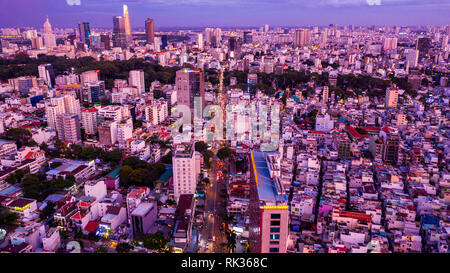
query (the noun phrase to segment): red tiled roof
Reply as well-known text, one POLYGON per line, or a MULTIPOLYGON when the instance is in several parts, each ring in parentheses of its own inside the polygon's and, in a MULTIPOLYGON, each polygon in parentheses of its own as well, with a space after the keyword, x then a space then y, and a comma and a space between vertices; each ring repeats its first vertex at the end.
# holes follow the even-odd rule
POLYGON ((93 232, 96 231, 99 224, 99 222, 97 221, 89 221, 85 228, 83 229, 89 232, 93 232))
POLYGON ((348 125, 344 127, 346 128, 345 129, 353 136, 351 137, 360 138, 366 138, 369 136, 367 135, 363 135, 358 132, 357 132, 355 128, 349 125, 348 125))

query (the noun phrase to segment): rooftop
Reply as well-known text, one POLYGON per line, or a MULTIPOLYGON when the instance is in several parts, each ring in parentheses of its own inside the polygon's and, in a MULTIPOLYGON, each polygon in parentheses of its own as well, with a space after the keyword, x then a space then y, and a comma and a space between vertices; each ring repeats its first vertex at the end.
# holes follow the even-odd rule
POLYGON ((266 161, 266 155, 270 153, 257 151, 252 151, 251 155, 253 167, 255 172, 255 178, 258 192, 259 200, 262 201, 266 201, 275 203, 276 202, 287 202, 287 195, 280 195, 275 184, 275 181, 271 178, 270 174, 270 170, 266 161))

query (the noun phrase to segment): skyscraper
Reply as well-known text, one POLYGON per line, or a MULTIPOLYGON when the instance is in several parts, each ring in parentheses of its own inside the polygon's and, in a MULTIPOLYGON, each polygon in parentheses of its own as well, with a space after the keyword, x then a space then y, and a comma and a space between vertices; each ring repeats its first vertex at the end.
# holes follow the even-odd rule
POLYGON ((47 15, 47 18, 43 25, 43 29, 44 29, 43 33, 42 37, 43 35, 44 46, 48 48, 52 48, 56 47, 56 38, 54 34, 52 32, 52 28, 47 15))
POLYGON ((386 91, 385 103, 385 107, 388 108, 396 108, 398 103, 398 89, 394 88, 388 88, 386 91))
POLYGON ((417 67, 418 63, 419 55, 419 51, 414 49, 406 49, 405 52, 406 57, 406 61, 410 68, 411 67, 417 67))
POLYGON ((252 252, 267 253, 286 253, 287 247, 289 228, 289 208, 287 195, 284 186, 279 179, 274 179, 270 173, 273 166, 269 166, 271 159, 269 154, 258 151, 252 151, 250 155, 252 168, 251 173, 251 189, 250 203, 248 208, 250 219, 250 232, 249 241, 252 252))
POLYGON ((77 115, 70 114, 64 113, 65 114, 60 114, 56 116, 56 128, 58 136, 61 141, 73 143, 80 143, 81 141, 80 121, 77 115))
POLYGON ((44 79, 45 82, 50 88, 54 86, 55 82, 55 76, 52 65, 50 64, 43 64, 38 66, 39 77, 43 79, 44 79))
POLYGON ((88 109, 84 109, 81 113, 82 121, 82 125, 85 131, 85 134, 90 135, 94 135, 97 133, 98 121, 97 123, 98 110, 95 108, 90 108, 88 109))
POLYGON ((101 34, 100 38, 101 46, 106 50, 110 50, 111 48, 110 42, 110 38, 109 34, 101 34))
POLYGON ((397 49, 397 45, 398 39, 396 38, 385 38, 384 40, 384 44, 383 48, 385 51, 388 50, 395 50, 397 49))
POLYGON ((166 35, 161 35, 161 45, 162 49, 165 49, 168 45, 168 36, 166 35))
POLYGON ((113 35, 112 33, 113 46, 116 47, 126 48, 127 46, 127 37, 125 31, 125 21, 123 17, 119 16, 114 16, 113 19, 113 35))
POLYGON ((419 52, 419 60, 422 60, 428 53, 431 47, 431 39, 427 37, 419 37, 416 42, 416 50, 420 51, 419 52))
POLYGON ((175 146, 174 153, 172 159, 173 165, 174 197, 177 201, 181 194, 195 194, 197 183, 197 173, 195 170, 195 154, 193 144, 180 144, 175 146))
POLYGON ((153 44, 154 42, 154 20, 151 18, 147 18, 147 19, 145 22, 145 26, 146 36, 147 44, 153 44))
POLYGON ((311 40, 311 31, 308 29, 296 29, 295 33, 294 46, 296 47, 300 47, 307 46, 310 44, 311 40))
POLYGON ((127 44, 131 42, 132 41, 131 30, 130 21, 129 16, 128 9, 127 5, 123 5, 123 14, 124 24, 126 40, 127 44))
POLYGON ((252 42, 252 32, 248 31, 245 31, 243 34, 243 39, 244 44, 251 44, 252 42))
POLYGON ((196 40, 197 46, 199 49, 203 49, 203 34, 201 33, 197 33, 196 36, 196 40))
POLYGON ((176 79, 177 101, 178 105, 184 105, 188 106, 191 110, 192 116, 194 113, 194 101, 195 97, 201 97, 201 106, 200 110, 203 110, 205 98, 204 72, 199 70, 182 69, 176 72, 176 79))
POLYGON ((142 70, 133 70, 129 72, 129 85, 132 86, 137 87, 139 95, 145 92, 145 88, 144 71, 142 70))
POLYGON ((78 24, 79 28, 80 40, 84 43, 89 47, 90 45, 90 34, 91 36, 90 28, 90 24, 87 22, 79 22, 78 24))

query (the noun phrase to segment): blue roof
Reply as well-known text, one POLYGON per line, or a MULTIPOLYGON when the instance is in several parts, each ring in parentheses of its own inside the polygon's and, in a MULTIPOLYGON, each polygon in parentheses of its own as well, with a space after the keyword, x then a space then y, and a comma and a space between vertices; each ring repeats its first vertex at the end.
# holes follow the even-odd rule
POLYGON ((270 176, 269 168, 266 162, 265 158, 267 153, 258 151, 252 151, 257 177, 257 185, 258 195, 260 200, 272 202, 283 201, 287 201, 287 197, 284 195, 280 196, 277 194, 277 190, 275 184, 273 180, 270 176))
POLYGON ((9 195, 14 193, 20 190, 21 188, 14 185, 12 185, 10 186, 5 189, 1 191, 0 190, 0 195, 9 195))
POLYGON ((300 103, 300 101, 299 97, 298 97, 294 95, 290 97, 297 103, 300 103))

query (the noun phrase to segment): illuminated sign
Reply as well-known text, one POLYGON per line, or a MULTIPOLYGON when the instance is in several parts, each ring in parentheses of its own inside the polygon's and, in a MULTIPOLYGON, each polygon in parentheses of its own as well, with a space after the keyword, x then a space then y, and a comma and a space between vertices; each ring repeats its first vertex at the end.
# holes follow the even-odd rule
POLYGON ((290 207, 287 205, 267 205, 263 206, 263 209, 287 209, 290 207))
POLYGON ((89 162, 88 165, 89 166, 93 166, 91 165, 95 164, 95 160, 93 160, 89 162))
POLYGON ((14 207, 14 210, 18 211, 22 211, 22 212, 31 206, 29 205, 31 204, 28 204, 23 207, 14 207))

